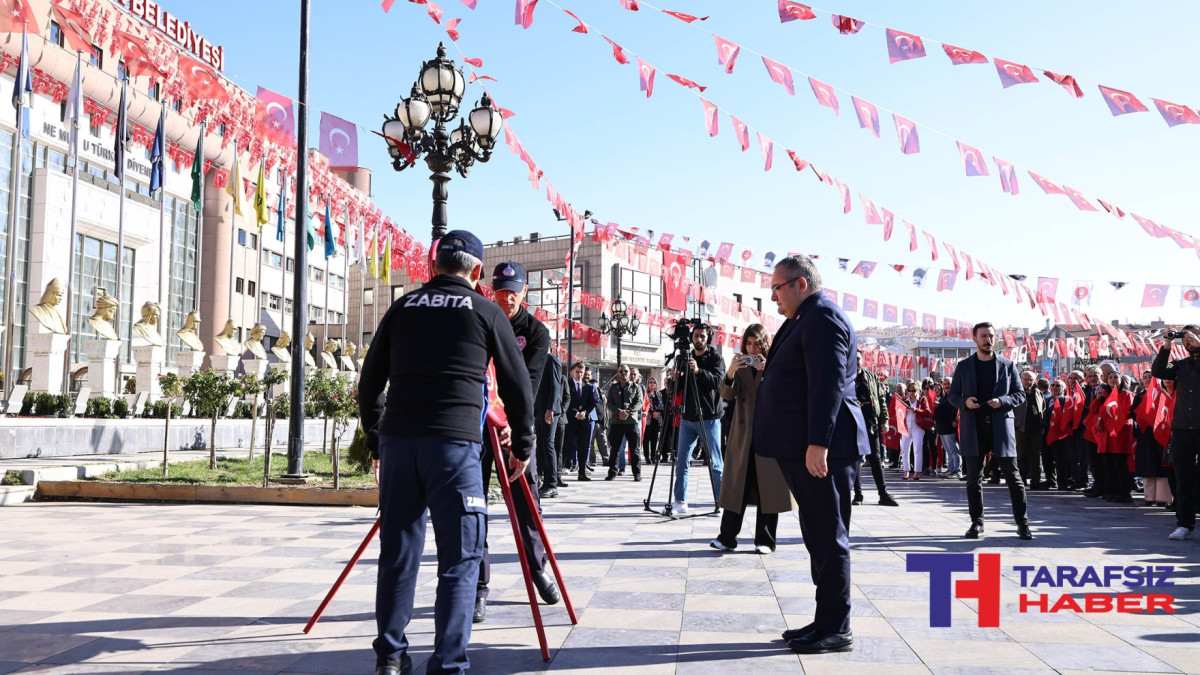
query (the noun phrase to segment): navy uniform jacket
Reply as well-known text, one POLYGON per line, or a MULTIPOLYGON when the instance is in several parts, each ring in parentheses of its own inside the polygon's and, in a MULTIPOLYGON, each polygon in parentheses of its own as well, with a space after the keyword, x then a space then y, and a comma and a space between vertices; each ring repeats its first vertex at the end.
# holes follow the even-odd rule
POLYGON ((774 337, 758 391, 754 419, 754 447, 757 454, 769 458, 804 460, 809 445, 827 447, 830 460, 850 460, 869 453, 865 422, 857 401, 855 388, 857 345, 854 328, 841 309, 819 291, 803 301, 794 317, 786 321, 774 337))
POLYGON ((1025 393, 1013 362, 997 355, 993 356, 993 364, 996 369, 995 389, 989 396, 976 391, 977 385, 975 371, 978 358, 975 353, 957 364, 948 398, 949 402, 962 411, 959 421, 959 450, 963 456, 978 456, 977 417, 981 414, 991 414, 993 437, 993 457, 1016 457, 1014 408, 1025 403, 1025 393), (966 408, 966 399, 976 396, 978 403, 985 407, 981 410, 970 410, 966 408), (992 398, 999 398, 1001 406, 994 410, 985 404, 992 398))
MULTIPOLYGON (((522 306, 518 308, 517 314, 510 321, 519 351, 520 350, 530 377, 531 389, 536 399, 539 393, 540 384, 544 371, 545 361, 549 355, 548 351, 550 340, 548 329, 522 306)), ((544 416, 544 409, 539 412, 544 416)))
POLYGON ((540 385, 535 395, 535 419, 544 419, 545 411, 550 410, 556 415, 561 415, 563 411, 562 397, 564 384, 564 377, 559 359, 552 354, 548 354, 544 362, 540 385))

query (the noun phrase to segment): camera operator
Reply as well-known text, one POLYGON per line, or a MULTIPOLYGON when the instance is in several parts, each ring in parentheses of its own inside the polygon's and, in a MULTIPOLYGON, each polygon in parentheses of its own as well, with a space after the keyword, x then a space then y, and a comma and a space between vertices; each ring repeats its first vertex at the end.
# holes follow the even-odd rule
POLYGON ((1200 326, 1188 325, 1179 330, 1166 332, 1166 340, 1152 364, 1151 373, 1158 378, 1174 382, 1175 395, 1169 446, 1173 460, 1176 479, 1176 512, 1177 528, 1168 536, 1175 541, 1190 538, 1195 528, 1198 483, 1200 479, 1197 462, 1200 451, 1200 326), (1171 345, 1175 339, 1181 339, 1188 354, 1187 358, 1169 361, 1171 345))
POLYGON ((701 324, 692 329, 690 337, 692 347, 687 361, 676 366, 684 368, 684 376, 690 379, 688 394, 685 398, 682 419, 679 424, 673 511, 677 515, 688 514, 687 495, 691 452, 701 435, 708 449, 714 490, 719 495, 723 465, 720 443, 719 421, 723 411, 723 403, 718 390, 726 369, 723 358, 709 343, 711 336, 711 327, 701 324))
POLYGON ((609 422, 608 441, 611 449, 608 464, 607 480, 614 480, 618 472, 618 458, 624 455, 623 441, 629 445, 632 464, 631 468, 634 482, 640 481, 642 457, 640 445, 640 420, 643 404, 643 395, 641 386, 631 381, 629 366, 621 365, 617 372, 618 381, 610 385, 607 397, 608 418, 609 422))
POLYGON ((426 508, 433 524, 439 560, 434 647, 428 662, 429 672, 456 672, 469 668, 467 653, 487 508, 480 464, 485 377, 489 359, 495 364, 497 384, 511 427, 511 451, 507 461, 513 477, 525 471, 534 445, 531 385, 512 327, 500 309, 474 290, 482 271, 483 245, 472 233, 454 229, 437 242, 433 279, 393 303, 379 324, 363 368, 359 387, 360 417, 379 477, 380 539, 376 608, 378 635, 373 644, 377 659, 376 675, 398 675, 412 670, 406 633, 411 618, 426 530, 426 508))

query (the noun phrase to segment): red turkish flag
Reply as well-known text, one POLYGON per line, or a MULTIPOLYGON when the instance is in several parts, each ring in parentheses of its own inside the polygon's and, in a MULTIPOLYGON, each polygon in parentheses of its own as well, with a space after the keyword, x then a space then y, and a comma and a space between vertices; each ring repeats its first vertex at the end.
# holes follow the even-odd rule
POLYGON ((720 65, 724 66, 727 74, 732 73, 740 50, 740 46, 719 36, 713 35, 718 53, 718 60, 720 65))
POLYGON ((889 61, 894 64, 899 61, 908 60, 925 57, 926 53, 921 37, 888 28, 886 32, 889 61))
POLYGON ((942 46, 946 54, 954 65, 977 64, 984 64, 988 63, 988 58, 979 52, 943 43, 942 46))
POLYGON ((902 322, 904 326, 911 327, 917 327, 917 315, 915 310, 905 308, 902 312, 902 322))
POLYGON ((932 234, 922 231, 923 235, 931 249, 931 258, 934 262, 938 260, 938 249, 936 240, 932 234))
POLYGON ((893 113, 894 120, 902 153, 907 154, 915 154, 920 152, 919 137, 916 124, 909 120, 893 113))
POLYGON ((836 115, 840 115, 838 100, 834 88, 809 76, 808 80, 819 105, 832 109, 836 115))
POLYGON ((734 278, 734 265, 726 262, 720 262, 720 268, 719 275, 722 277, 731 279, 734 278))
POLYGON ((861 30, 863 22, 849 17, 835 14, 831 16, 833 26, 843 35, 855 34, 861 30))
POLYGON ((964 263, 965 271, 964 275, 966 280, 971 280, 974 276, 972 257, 964 251, 959 251, 960 254, 964 263))
POLYGON ((719 245, 716 256, 716 260, 723 262, 727 262, 732 254, 733 243, 724 242, 719 245))
POLYGON ((916 251, 918 247, 918 241, 915 228, 913 224, 905 220, 904 224, 908 230, 910 242, 910 251, 916 251))
POLYGON ((685 87, 697 89, 702 92, 708 87, 702 86, 690 79, 677 75, 668 73, 667 77, 672 80, 685 87))
POLYGON ((1046 194, 1066 194, 1061 188, 1044 177, 1031 171, 1028 173, 1034 181, 1036 183, 1041 187, 1046 194))
POLYGON ((639 72, 640 90, 646 92, 646 98, 652 97, 655 72, 655 68, 638 57, 637 59, 639 72))
POLYGON ((844 214, 848 214, 852 211, 850 191, 847 185, 839 180, 835 180, 837 187, 842 197, 843 203, 843 210, 844 214))
POLYGON ((3 0, 0 4, 0 33, 21 33, 25 32, 39 34, 41 30, 35 13, 29 5, 28 0, 3 0))
POLYGON ((470 58, 464 57, 463 61, 476 67, 483 67, 483 62, 481 58, 470 58))
POLYGON ((1054 82, 1060 85, 1074 98, 1081 98, 1085 95, 1074 77, 1069 75, 1063 75, 1048 71, 1043 71, 1045 76, 1054 82))
POLYGON ((1012 164, 995 156, 993 158, 996 163, 1003 191, 1012 195, 1016 195, 1020 192, 1014 168, 1012 164))
POLYGON ((757 134, 764 165, 764 171, 768 171, 772 169, 773 155, 773 144, 771 140, 760 133, 757 134))
POLYGON ((515 13, 515 24, 527 29, 532 25, 533 17, 538 0, 516 0, 515 13))
POLYGON ((684 284, 687 280, 687 272, 688 260, 683 254, 672 252, 663 252, 663 268, 662 272, 664 287, 664 305, 667 309, 679 311, 686 311, 687 301, 686 297, 687 293, 684 284))
POLYGON ((1135 221, 1151 236, 1157 238, 1165 238, 1167 235, 1164 229, 1153 221, 1136 214, 1131 214, 1135 221))
POLYGON ((613 52, 614 59, 621 64, 629 64, 630 62, 627 56, 625 55, 622 47, 607 37, 602 35, 607 42, 611 45, 613 52))
POLYGON ((898 310, 896 306, 884 303, 883 309, 882 320, 887 322, 896 323, 898 316, 898 310))
POLYGON ((619 0, 622 6, 628 10, 633 11, 639 11, 639 7, 638 0, 619 0))
POLYGON ((178 58, 178 72, 184 75, 186 85, 194 98, 224 100, 228 98, 227 90, 222 86, 220 76, 208 65, 181 53, 178 58))
POLYGON ((797 20, 808 20, 815 19, 816 15, 809 6, 787 0, 778 0, 778 10, 781 23, 785 23, 797 20))
POLYGON ((993 58, 994 62, 1004 88, 1019 84, 1038 82, 1037 78, 1027 66, 1003 60, 998 58, 993 58))
POLYGON ((794 82, 791 70, 786 66, 763 56, 763 62, 768 71, 770 78, 775 82, 781 84, 790 95, 795 95, 795 89, 794 82))
POLYGON ((734 116, 730 115, 731 120, 733 123, 736 137, 741 147, 742 151, 748 150, 749 144, 748 127, 742 122, 734 116))
POLYGON ((1049 302, 1054 302, 1056 295, 1058 282, 1058 278, 1054 278, 1038 277, 1037 301, 1040 303, 1049 302))
POLYGON ((703 102, 706 128, 711 138, 718 135, 718 114, 719 108, 707 100, 701 97, 700 100, 703 102))
POLYGON ((795 151, 788 149, 786 152, 793 162, 797 171, 802 171, 809 166, 808 161, 799 156, 795 151))
MULTIPOLYGON (((461 18, 451 18, 446 25, 446 31, 448 35, 453 41, 457 41, 461 36, 460 32, 457 30, 457 26, 461 23, 461 18)), ((586 28, 584 28, 584 32, 586 32, 586 28)))
POLYGON ((876 138, 880 138, 880 128, 878 112, 875 105, 871 103, 852 96, 852 100, 860 126, 860 128, 870 129, 876 138))
POLYGON ((751 283, 755 282, 756 272, 754 269, 747 267, 743 267, 741 270, 740 281, 743 283, 751 283))
POLYGON ((848 293, 844 293, 842 299, 842 309, 846 312, 858 312, 858 301, 856 296, 848 293))
POLYGON ((145 39, 134 34, 114 28, 113 34, 129 73, 134 76, 146 75, 154 79, 162 79, 164 74, 155 61, 148 53, 148 47, 145 39))
POLYGON ((1092 205, 1088 199, 1079 191, 1064 185, 1062 188, 1067 197, 1076 205, 1078 209, 1085 211, 1099 211, 1096 207, 1092 205))
POLYGON ((956 320, 948 318, 943 319, 944 326, 943 335, 949 337, 957 337, 958 322, 956 320))
POLYGON ((877 301, 870 299, 864 299, 862 314, 865 318, 876 319, 878 318, 878 306, 877 301))
POLYGON ((1147 284, 1144 289, 1143 298, 1141 307, 1145 308, 1150 307, 1162 307, 1165 301, 1165 297, 1170 286, 1164 285, 1159 285, 1147 284))
POLYGON ((661 10, 665 13, 690 24, 691 23, 698 20, 703 21, 707 20, 710 17, 700 17, 680 12, 675 11, 661 10))
POLYGON ((851 273, 853 275, 858 275, 863 277, 864 279, 869 278, 875 269, 876 263, 871 261, 864 261, 859 262, 855 267, 851 273))
POLYGON ((890 240, 893 231, 894 223, 894 215, 888 209, 881 209, 881 215, 884 227, 883 232, 883 238, 885 242, 890 240))
POLYGON ((1141 112, 1147 112, 1148 108, 1137 99, 1134 95, 1129 92, 1098 85, 1100 91, 1113 115, 1117 116, 1130 113, 1141 112))
POLYGON ((956 270, 941 269, 939 274, 937 291, 953 291, 958 274, 956 270))
POLYGON ((859 196, 863 208, 865 224, 883 224, 874 202, 860 193, 859 196))
POLYGON ((94 54, 93 41, 90 33, 85 27, 85 16, 62 5, 52 4, 51 8, 71 51, 80 51, 86 54, 94 54))
POLYGON ((435 23, 441 24, 441 19, 444 13, 441 7, 431 0, 426 0, 424 4, 427 4, 427 13, 435 22, 435 23))
POLYGON ((1173 127, 1182 124, 1200 124, 1200 116, 1192 109, 1186 105, 1178 104, 1152 98, 1157 108, 1169 127, 1173 127))
POLYGON ((960 270, 960 265, 955 249, 952 245, 947 242, 943 241, 942 243, 945 248, 950 255, 956 272, 960 270))

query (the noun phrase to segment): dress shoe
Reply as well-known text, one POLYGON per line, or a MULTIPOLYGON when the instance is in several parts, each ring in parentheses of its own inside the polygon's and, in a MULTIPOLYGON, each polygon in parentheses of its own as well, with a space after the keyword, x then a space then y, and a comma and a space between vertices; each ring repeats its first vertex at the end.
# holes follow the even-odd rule
POLYGON ((999 477, 995 477, 988 480, 986 484, 992 485, 996 485, 1000 484, 1000 479, 999 477))
POLYGON ((978 539, 983 536, 984 532, 984 527, 981 525, 972 525, 965 534, 964 537, 970 539, 978 539))
POLYGON ((863 504, 863 497, 862 493, 856 493, 853 498, 852 503, 855 506, 863 504))
POLYGON ((815 630, 805 636, 793 639, 788 642, 788 646, 795 652, 803 654, 817 654, 853 651, 853 636, 851 630, 843 633, 828 633, 815 630))
POLYGON ((532 580, 539 595, 545 604, 550 605, 557 604, 561 598, 559 591, 553 578, 545 569, 532 573, 532 580))
POLYGON ((398 659, 377 660, 377 666, 375 670, 375 675, 409 675, 412 671, 412 660, 406 653, 398 659))
POLYGON ((1033 535, 1028 525, 1018 525, 1018 538, 1021 540, 1033 540, 1033 535))
POLYGON ((620 476, 622 476, 625 474, 625 470, 624 469, 620 469, 618 472, 619 477, 620 476))
POLYGON ((578 481, 591 481, 592 479, 584 473, 580 473, 577 478, 578 481))
POLYGON ((889 493, 885 493, 880 496, 879 504, 883 506, 898 506, 898 502, 889 493))
POLYGON ((473 615, 473 623, 481 623, 485 621, 487 612, 486 602, 486 598, 477 595, 473 615))
POLYGON ((564 481, 560 478, 555 486, 559 488, 564 488, 569 487, 569 484, 564 481))
POLYGON ((800 628, 786 630, 782 633, 782 637, 785 641, 789 641, 806 636, 813 632, 815 629, 815 624, 811 623, 800 628))
POLYGON ((639 482, 643 479, 642 478, 640 474, 635 474, 633 477, 633 481, 635 482, 639 482))
POLYGON ((606 475, 605 480, 608 481, 613 481, 615 478, 617 474, 611 473, 611 472, 606 475))
POLYGON ((538 494, 539 498, 542 499, 556 498, 558 495, 558 491, 556 487, 552 486, 547 486, 539 489, 538 494))

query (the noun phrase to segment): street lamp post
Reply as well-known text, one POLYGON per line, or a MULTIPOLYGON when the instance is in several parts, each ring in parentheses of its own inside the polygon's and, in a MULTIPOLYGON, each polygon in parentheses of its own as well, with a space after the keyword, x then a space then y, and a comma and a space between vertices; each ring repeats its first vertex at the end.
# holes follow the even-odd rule
POLYGON ((599 316, 598 325, 601 332, 606 335, 612 334, 616 339, 617 353, 617 364, 618 370, 622 363, 622 357, 621 340, 626 335, 636 335, 640 322, 637 317, 628 315, 626 303, 618 297, 612 304, 612 316, 608 317, 603 313, 599 316))
POLYGON ((465 89, 465 78, 455 62, 446 58, 445 45, 439 42, 436 59, 423 63, 417 82, 413 84, 409 97, 402 100, 396 107, 394 117, 385 117, 381 134, 386 141, 394 170, 401 171, 413 165, 422 155, 432 175, 433 189, 432 240, 440 239, 446 233, 448 223, 446 204, 448 196, 447 183, 451 180, 450 171, 454 170, 465 178, 474 162, 488 162, 504 120, 485 91, 477 105, 452 132, 445 126, 456 118, 465 89), (436 125, 428 134, 424 128, 431 118, 436 125))

